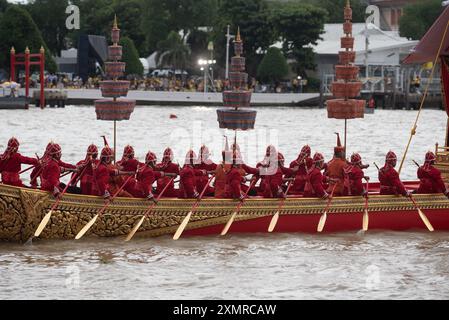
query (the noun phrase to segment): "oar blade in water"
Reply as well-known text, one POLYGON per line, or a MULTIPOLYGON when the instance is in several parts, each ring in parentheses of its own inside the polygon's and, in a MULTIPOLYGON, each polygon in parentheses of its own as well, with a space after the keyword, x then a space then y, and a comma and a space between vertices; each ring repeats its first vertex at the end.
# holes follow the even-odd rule
POLYGON ((425 214, 423 212, 421 209, 418 209, 419 214, 422 220, 430 232, 434 232, 434 229, 432 225, 425 214))
POLYGON ((363 231, 368 231, 369 227, 369 214, 367 209, 365 209, 363 216, 363 231))
POLYGON ((235 219, 237 215, 237 212, 234 212, 228 221, 223 230, 221 233, 221 236, 225 236, 228 232, 235 219))

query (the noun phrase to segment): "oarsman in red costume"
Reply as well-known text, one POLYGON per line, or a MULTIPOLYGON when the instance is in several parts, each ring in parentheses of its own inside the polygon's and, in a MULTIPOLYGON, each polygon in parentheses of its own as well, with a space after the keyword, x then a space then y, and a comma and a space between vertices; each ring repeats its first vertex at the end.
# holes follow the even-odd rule
MULTIPOLYGON (((116 166, 119 171, 126 172, 130 172, 135 173, 139 166, 139 161, 135 157, 135 152, 133 146, 127 145, 124 149, 122 160, 117 162, 116 166)), ((133 177, 125 186, 123 189, 131 195, 133 191, 133 186, 135 185, 136 181, 133 177)), ((120 184, 124 183, 129 176, 125 175, 119 179, 116 179, 119 185, 120 184)))
POLYGON ((93 144, 88 147, 86 157, 85 159, 78 162, 77 165, 78 168, 88 166, 83 173, 83 175, 80 180, 81 193, 85 195, 98 195, 95 191, 94 184, 94 168, 97 167, 100 161, 98 159, 98 147, 93 144))
MULTIPOLYGON (((235 143, 231 146, 234 148, 232 152, 233 156, 230 157, 232 163, 236 163, 238 165, 242 178, 243 176, 242 182, 240 187, 242 191, 250 196, 257 196, 258 192, 255 186, 258 180, 261 176, 261 168, 254 168, 249 166, 244 163, 241 155, 240 148, 238 144, 235 143), (245 176, 252 175, 256 181, 253 185, 252 189, 248 191, 249 187, 245 184, 246 180, 245 176)), ((227 194, 230 194, 230 190, 231 186, 227 183, 227 194)))
MULTIPOLYGON (((98 165, 94 170, 94 188, 97 196, 103 196, 106 200, 111 198, 121 188, 115 182, 115 178, 122 173, 112 164, 114 153, 112 149, 108 146, 105 146, 101 152, 100 161, 98 165)), ((122 191, 116 196, 121 197, 131 197, 131 194, 125 191, 122 191)))
MULTIPOLYGON (((200 150, 198 159, 197 164, 195 167, 196 169, 203 170, 207 172, 213 172, 217 169, 217 165, 209 158, 211 154, 210 153, 207 147, 203 145, 200 150)), ((207 185, 210 178, 209 174, 203 176, 197 177, 196 184, 198 190, 203 190, 207 185)), ((214 187, 208 186, 204 194, 206 196, 214 196, 214 187)))
POLYGON ((287 178, 294 177, 294 181, 289 193, 294 194, 298 194, 303 193, 307 180, 307 175, 308 177, 305 161, 307 158, 311 158, 311 150, 310 146, 306 145, 302 149, 297 159, 290 163, 290 169, 298 167, 298 170, 296 174, 291 176, 287 174, 287 178))
POLYGON ((379 170, 380 192, 381 195, 398 195, 409 196, 412 194, 405 189, 404 185, 400 179, 398 172, 394 169, 397 163, 397 155, 391 151, 387 153, 386 158, 385 166, 379 170))
POLYGON ((308 172, 307 182, 305 188, 304 193, 304 197, 315 197, 325 199, 329 198, 330 196, 326 191, 325 178, 321 172, 324 164, 324 158, 322 154, 316 153, 312 159, 308 158, 306 160, 306 165, 308 172))
POLYGON ((265 183, 264 192, 264 198, 285 198, 286 196, 283 191, 282 187, 284 180, 283 178, 284 174, 290 176, 294 176, 298 169, 297 167, 293 169, 286 168, 284 167, 285 159, 282 153, 278 152, 277 154, 278 158, 277 168, 275 174, 265 176, 264 183, 265 183))
POLYGON ((345 196, 344 180, 345 176, 344 169, 347 164, 345 157, 345 149, 341 143, 339 134, 337 132, 337 145, 334 149, 334 158, 328 163, 327 168, 326 174, 329 180, 329 186, 327 190, 328 194, 333 191, 335 186, 334 196, 345 196))
POLYGON ((185 164, 180 173, 180 184, 179 197, 185 199, 191 199, 198 198, 202 190, 197 190, 196 178, 199 176, 206 175, 205 171, 195 169, 195 164, 197 157, 194 151, 190 150, 187 154, 185 164))
POLYGON ((226 183, 229 188, 227 198, 236 199, 243 202, 245 199, 245 194, 242 189, 242 185, 246 182, 242 168, 241 162, 238 157, 237 150, 235 150, 233 154, 233 163, 231 169, 226 176, 226 183))
POLYGON ((419 168, 417 174, 420 181, 420 185, 417 191, 418 194, 433 194, 444 193, 449 198, 449 191, 446 186, 442 178, 440 170, 434 167, 436 157, 434 153, 429 151, 425 157, 425 164, 419 168))
POLYGON ((35 159, 26 157, 21 155, 18 151, 20 144, 18 140, 13 137, 8 142, 7 148, 4 153, 0 157, 0 169, 2 181, 4 184, 19 187, 24 187, 24 186, 20 178, 19 172, 21 171, 21 164, 35 165, 39 164, 37 159, 35 159))
POLYGON ((227 144, 226 150, 222 152, 223 161, 217 165, 215 172, 215 181, 214 185, 215 189, 215 193, 214 194, 215 198, 222 199, 226 198, 227 193, 226 193, 229 188, 227 185, 227 175, 230 171, 232 167, 232 153, 229 149, 227 144))
MULTIPOLYGON (((164 152, 163 158, 161 163, 156 166, 156 171, 162 171, 166 173, 174 174, 179 175, 180 171, 179 165, 172 162, 174 157, 173 151, 169 147, 164 152)), ((164 192, 163 197, 174 198, 178 197, 178 190, 175 189, 175 185, 169 176, 165 176, 158 179, 157 182, 156 194, 160 194, 168 183, 169 185, 166 191, 164 192)))
POLYGON ((41 189, 50 192, 52 192, 55 197, 59 197, 61 190, 60 175, 68 169, 71 171, 78 170, 76 166, 64 163, 62 167, 61 163, 63 163, 61 160, 62 152, 61 147, 57 144, 52 144, 49 149, 47 155, 47 159, 43 165, 42 170, 41 178, 42 184, 41 189))
POLYGON ((156 180, 161 178, 165 176, 172 177, 176 177, 176 174, 170 174, 155 170, 157 162, 157 158, 156 154, 151 151, 147 153, 145 160, 145 164, 140 164, 138 169, 136 178, 136 182, 133 189, 133 196, 137 198, 146 198, 149 200, 155 201, 152 187, 156 180))
POLYGON ((350 196, 367 196, 367 191, 364 187, 363 179, 369 180, 369 177, 365 176, 363 169, 367 168, 368 166, 362 164, 362 160, 361 156, 357 153, 356 153, 351 156, 351 162, 344 168, 345 176, 345 195, 350 196))
POLYGON ((258 189, 258 193, 266 197, 269 195, 271 194, 270 186, 270 182, 266 180, 269 180, 269 176, 277 174, 278 164, 278 153, 276 149, 273 145, 269 145, 266 150, 265 158, 255 166, 259 170, 260 176, 260 186, 258 189))

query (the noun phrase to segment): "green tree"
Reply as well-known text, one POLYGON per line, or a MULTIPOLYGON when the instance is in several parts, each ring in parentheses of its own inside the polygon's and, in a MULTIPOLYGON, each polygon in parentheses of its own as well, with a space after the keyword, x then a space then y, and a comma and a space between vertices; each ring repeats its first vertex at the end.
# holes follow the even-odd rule
POLYGON ((177 32, 171 31, 166 40, 159 42, 158 47, 158 53, 156 56, 156 61, 159 67, 168 66, 175 70, 177 69, 184 70, 186 69, 189 61, 190 54, 190 50, 188 46, 184 44, 183 40, 177 32))
POLYGON ((289 71, 287 62, 281 50, 271 46, 268 50, 265 56, 262 60, 258 68, 258 76, 261 81, 268 83, 273 83, 278 82, 286 78, 289 71))
POLYGON ((441 6, 441 0, 427 0, 425 1, 419 1, 415 3, 408 5, 404 9, 404 14, 400 20, 400 35, 411 39, 418 40, 422 38, 426 32, 432 25, 445 8, 441 6))
POLYGON ((67 15, 66 15, 65 11, 68 4, 68 0, 34 0, 24 7, 28 10, 28 11, 41 32, 45 42, 53 55, 59 55, 61 50, 65 48, 65 39, 69 31, 66 27, 65 23, 67 15))
POLYGON ((270 47, 276 39, 274 30, 272 25, 269 21, 270 13, 268 4, 266 0, 220 0, 217 18, 214 28, 214 36, 213 36, 217 54, 217 60, 221 61, 225 61, 226 43, 225 35, 227 30, 227 25, 232 26, 234 35, 237 31, 239 25, 244 45, 244 54, 247 58, 247 67, 249 74, 255 75, 257 71, 257 67, 263 57, 263 53, 270 47))
POLYGON ((119 44, 123 46, 123 56, 122 60, 126 63, 126 75, 134 75, 143 76, 144 68, 140 60, 139 54, 133 42, 133 40, 128 37, 122 37, 119 44))
POLYGON ((146 50, 145 36, 141 28, 142 20, 143 0, 72 0, 73 4, 79 6, 81 15, 81 29, 71 33, 70 37, 75 45, 77 44, 79 35, 82 34, 103 35, 110 39, 110 34, 113 22, 114 15, 117 15, 119 27, 121 30, 121 35, 131 38, 140 52, 144 55, 146 50))
POLYGON ((294 70, 299 74, 305 75, 306 70, 314 69, 315 65, 313 52, 309 45, 315 45, 324 31, 324 25, 326 18, 326 10, 310 5, 294 2, 289 2, 276 8, 272 13, 271 21, 277 33, 283 44, 283 52, 289 58, 295 59, 294 70))
POLYGON ((146 36, 147 48, 149 52, 154 52, 157 48, 158 43, 166 39, 170 31, 182 32, 184 41, 187 35, 200 27, 211 26, 215 20, 217 9, 217 0, 143 0, 142 25, 142 29, 146 36))
POLYGON ((4 12, 6 9, 8 5, 8 1, 6 0, 0 0, 0 14, 4 12))
MULTIPOLYGON (((317 7, 321 8, 327 11, 327 18, 325 23, 343 23, 344 19, 343 10, 346 5, 346 0, 303 0, 304 3, 313 5, 317 7)), ((368 0, 351 0, 350 4, 353 10, 353 22, 365 22, 365 10, 368 5, 368 0)))
POLYGON ((39 51, 42 45, 46 52, 46 69, 50 72, 56 72, 57 68, 56 64, 47 47, 38 28, 28 12, 24 9, 17 5, 10 5, 3 15, 0 24, 0 67, 2 66, 9 70, 9 54, 11 47, 15 47, 17 53, 25 51, 26 47, 29 47, 30 51, 35 53, 39 51))

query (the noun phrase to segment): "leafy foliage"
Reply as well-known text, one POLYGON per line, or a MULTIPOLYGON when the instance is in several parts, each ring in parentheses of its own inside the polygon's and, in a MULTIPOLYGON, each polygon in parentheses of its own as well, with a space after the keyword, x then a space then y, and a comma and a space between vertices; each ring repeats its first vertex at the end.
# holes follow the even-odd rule
POLYGON ((0 66, 4 66, 7 69, 9 69, 9 54, 11 47, 15 48, 17 53, 26 51, 25 50, 27 46, 33 54, 39 51, 42 45, 46 52, 46 69, 50 72, 56 72, 57 66, 46 45, 38 28, 28 12, 18 5, 10 5, 4 13, 0 22, 0 66))
POLYGON ((433 22, 437 19, 444 9, 441 5, 441 0, 427 0, 425 1, 419 1, 415 3, 409 5, 405 7, 404 11, 404 15, 400 18, 400 32, 401 36, 416 40, 418 40, 422 38, 428 29, 432 26, 433 22))
MULTIPOLYGON (((304 3, 310 4, 323 9, 327 12, 327 18, 325 23, 343 23, 344 21, 343 9, 346 4, 346 0, 303 0, 304 3)), ((365 10, 368 5, 368 0, 351 0, 350 4, 353 10, 353 22, 365 22, 365 10)))
POLYGON ((123 47, 123 56, 122 60, 126 63, 126 75, 133 75, 142 76, 144 72, 144 68, 140 60, 139 54, 134 44, 133 40, 126 36, 121 38, 120 43, 123 47))
POLYGON ((262 60, 258 68, 258 78, 264 82, 268 82, 273 83, 278 82, 282 80, 287 76, 289 71, 287 62, 281 51, 278 48, 272 47, 268 49, 268 50, 265 56, 262 60))
POLYGON ((158 66, 162 67, 166 66, 170 67, 174 69, 178 69, 185 70, 189 61, 190 49, 186 46, 181 38, 178 33, 171 31, 166 40, 159 42, 158 47, 158 53, 156 57, 156 61, 158 66))

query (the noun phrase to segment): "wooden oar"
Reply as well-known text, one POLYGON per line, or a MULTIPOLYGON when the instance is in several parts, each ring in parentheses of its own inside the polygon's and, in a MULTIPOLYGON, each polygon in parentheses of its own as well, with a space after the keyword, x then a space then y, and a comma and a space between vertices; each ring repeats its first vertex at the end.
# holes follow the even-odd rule
POLYGON ((421 219, 431 233, 432 231, 433 233, 434 229, 432 225, 427 217, 424 213, 420 208, 416 202, 412 195, 410 195, 410 198, 418 212, 421 219))
POLYGON ((216 176, 212 176, 202 191, 202 192, 190 211, 181 224, 178 228, 173 238, 173 240, 178 240, 181 236, 184 230, 188 224, 191 218, 191 217, 198 207, 200 202, 201 201, 203 197, 205 192, 214 178, 216 176))
POLYGON ((333 196, 337 185, 336 183, 332 191, 329 199, 325 210, 320 219, 317 230, 320 234, 323 231, 327 220, 327 214, 333 199, 333 196))
POLYGON ((363 217, 363 222, 362 227, 363 225, 363 231, 368 231, 369 225, 369 219, 368 204, 369 206, 368 199, 369 186, 369 182, 367 179, 366 186, 366 192, 365 207, 363 217))
POLYGON ((19 172, 19 176, 20 175, 29 171, 35 168, 36 166, 37 165, 33 165, 19 172))
POLYGON ((172 178, 170 181, 164 188, 157 198, 155 204, 154 202, 143 216, 139 222, 134 226, 131 232, 130 232, 125 240, 125 242, 127 242, 131 240, 135 234, 139 229, 145 220, 145 219, 149 217, 150 214, 153 210, 156 205, 170 185, 174 180, 176 178, 172 178))
POLYGON ((115 193, 111 199, 109 199, 99 212, 87 223, 77 235, 75 239, 80 240, 90 229, 95 223, 97 219, 101 217, 104 212, 113 201, 122 191, 126 185, 133 177, 134 176, 129 176, 128 178, 118 191, 115 193))
POLYGON ((246 193, 245 194, 244 198, 238 205, 235 211, 231 216, 221 233, 221 236, 225 236, 228 232, 231 226, 235 220, 241 209, 249 192, 257 181, 258 180, 254 179, 251 184, 246 193))
MULTIPOLYGON (((270 223, 268 230, 269 233, 272 233, 274 230, 278 222, 280 214, 280 212, 285 204, 286 200, 285 198, 283 199, 282 199, 277 211, 273 217, 270 223)), ((285 194, 287 198, 287 196, 290 189, 293 184, 294 181, 291 181, 289 184, 285 194)))
MULTIPOLYGON (((34 237, 39 237, 47 225, 51 217, 53 212, 59 204, 63 196, 67 191, 69 187, 71 182, 74 180, 75 176, 73 176, 70 181, 66 186, 49 212, 46 214, 36 230, 34 234, 34 237)), ((82 173, 83 175, 86 169, 86 168, 85 168, 82 173)))

